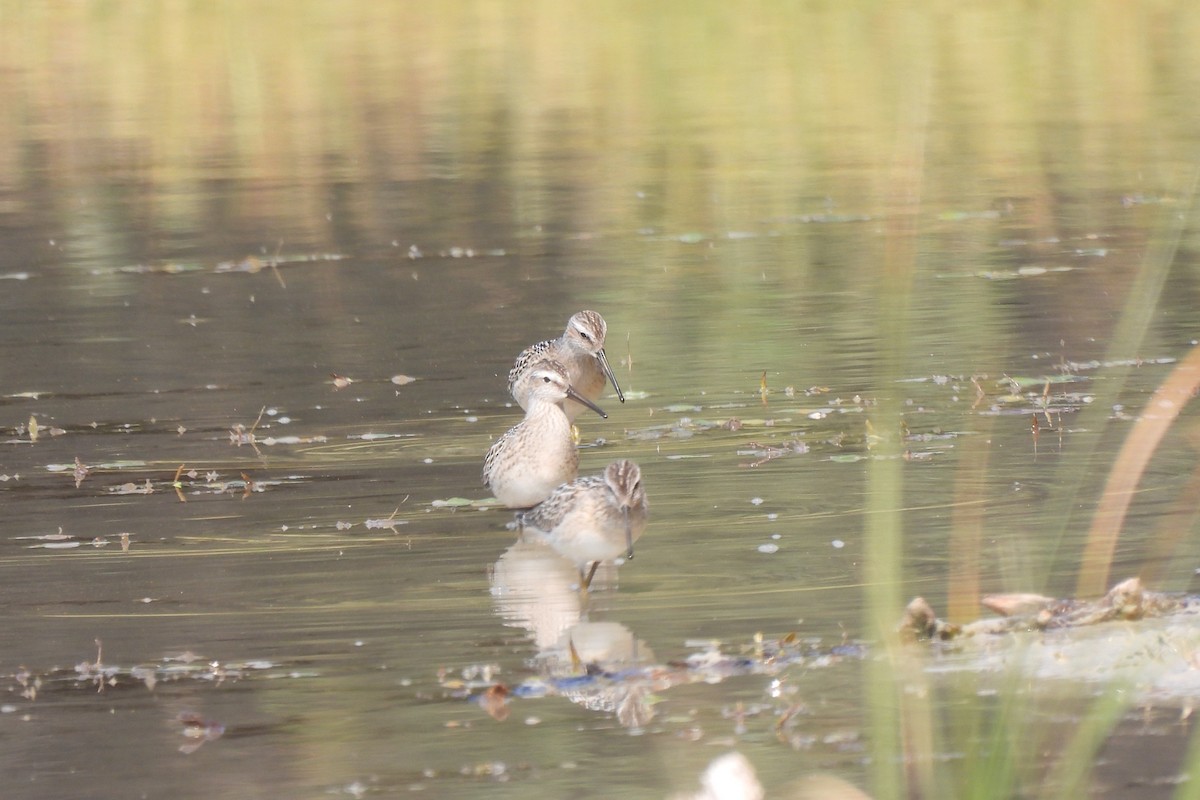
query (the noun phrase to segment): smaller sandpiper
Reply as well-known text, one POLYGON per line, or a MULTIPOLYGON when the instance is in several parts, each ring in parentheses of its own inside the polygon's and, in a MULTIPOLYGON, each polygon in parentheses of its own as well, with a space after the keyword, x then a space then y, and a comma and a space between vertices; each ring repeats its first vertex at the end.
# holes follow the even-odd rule
POLYGON ((579 567, 582 589, 588 588, 600 562, 624 555, 627 560, 633 558, 633 543, 643 534, 648 518, 648 506, 639 466, 628 459, 610 463, 602 474, 579 478, 560 486, 541 504, 516 516, 522 534, 542 539, 579 567))

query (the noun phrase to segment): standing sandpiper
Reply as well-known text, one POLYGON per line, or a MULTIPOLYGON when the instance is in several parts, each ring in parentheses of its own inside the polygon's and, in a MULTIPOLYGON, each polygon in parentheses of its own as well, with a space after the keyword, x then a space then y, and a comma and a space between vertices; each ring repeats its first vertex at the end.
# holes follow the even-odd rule
POLYGON ((648 505, 638 465, 628 459, 610 463, 601 475, 582 477, 558 487, 544 502, 532 509, 517 514, 517 523, 523 534, 538 536, 579 567, 582 589, 587 589, 600 562, 625 554, 625 559, 632 559, 634 542, 643 534, 648 518, 648 505), (590 562, 591 566, 585 577, 584 570, 590 562))
POLYGON ((559 403, 570 397, 607 419, 607 414, 594 403, 581 395, 570 384, 566 367, 556 360, 542 359, 531 365, 518 379, 517 391, 526 399, 525 419, 497 439, 486 454, 482 476, 483 482, 504 505, 510 508, 528 508, 542 502, 560 485, 575 478, 578 470, 578 454, 567 417, 559 403))
MULTIPOLYGON (((565 331, 560 337, 532 345, 521 352, 508 376, 509 391, 522 408, 528 409, 528 396, 520 379, 535 363, 547 358, 559 361, 566 367, 571 385, 585 398, 594 402, 599 399, 607 379, 612 385, 620 402, 624 403, 625 399, 605 354, 606 323, 600 314, 594 311, 586 310, 574 314, 568 321, 565 331)), ((563 402, 563 409, 571 423, 584 410, 585 404, 570 397, 563 402)))

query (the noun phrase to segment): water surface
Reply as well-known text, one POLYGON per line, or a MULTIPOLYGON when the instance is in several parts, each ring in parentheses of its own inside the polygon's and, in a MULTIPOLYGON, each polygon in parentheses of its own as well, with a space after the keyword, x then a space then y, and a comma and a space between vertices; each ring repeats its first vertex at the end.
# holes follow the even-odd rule
MULTIPOLYGON (((1134 418, 1194 343, 1199 320, 1192 203, 1200 15, 1187 4, 1046 10, 1008 4, 966 11, 732 7, 482 3, 162 9, 117 3, 0 9, 0 313, 3 342, 0 567, 6 611, 0 751, 10 797, 225 796, 661 797, 695 789, 703 765, 728 748, 746 753, 770 790, 817 770, 867 785, 863 661, 873 636, 863 612, 871 463, 877 442, 901 436, 878 412, 892 400, 903 404, 903 551, 901 597, 923 595, 944 610, 965 567, 952 535, 975 526, 978 590, 1072 593, 1092 509, 1134 418), (636 556, 584 609, 551 565, 513 557, 504 511, 437 501, 486 499, 478 475, 488 443, 521 417, 504 388, 512 357, 584 307, 601 311, 626 403, 604 398, 609 419, 581 418, 583 472, 629 457, 643 466, 653 518, 636 556), (538 675, 578 672, 561 633, 582 620, 630 659, 676 667, 719 642, 724 653, 755 658, 755 633, 772 642, 792 633, 819 658, 774 674, 732 669, 720 682, 663 681, 636 725, 594 693, 513 698, 503 722, 469 699, 490 683, 529 687, 538 675)), ((1114 556, 1113 579, 1143 572, 1158 590, 1195 590, 1195 412, 1187 408, 1148 466, 1114 556)), ((1114 737, 1104 782, 1165 798, 1187 733, 1169 696, 1145 712, 1171 735, 1114 737)), ((1050 729, 1075 724, 1088 689, 1038 708, 1050 729)))

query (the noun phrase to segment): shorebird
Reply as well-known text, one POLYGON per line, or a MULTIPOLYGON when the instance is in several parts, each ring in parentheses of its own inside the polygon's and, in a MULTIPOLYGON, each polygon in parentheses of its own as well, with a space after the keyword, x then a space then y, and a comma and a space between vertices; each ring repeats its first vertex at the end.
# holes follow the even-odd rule
POLYGON ((510 508, 528 508, 542 502, 560 485, 575 478, 578 470, 578 455, 569 421, 559 403, 568 398, 573 398, 607 419, 607 414, 594 403, 581 395, 570 384, 566 367, 556 360, 542 359, 531 366, 518 380, 518 389, 527 399, 525 418, 495 441, 486 454, 482 475, 483 482, 504 505, 510 508))
MULTIPOLYGON (((624 403, 625 399, 605 354, 606 323, 600 314, 586 309, 575 314, 569 319, 565 330, 560 337, 531 345, 521 352, 508 376, 509 390, 520 406, 527 409, 528 398, 519 379, 538 361, 548 358, 560 361, 567 369, 571 385, 585 398, 594 402, 599 399, 607 379, 612 385, 620 402, 624 403)), ((584 409, 584 404, 568 398, 562 404, 568 420, 572 422, 584 409)))
POLYGON ((648 505, 638 465, 628 459, 610 463, 602 474, 579 478, 560 486, 541 504, 517 515, 517 523, 523 535, 530 534, 545 541, 579 568, 582 589, 588 588, 600 562, 622 555, 628 560, 633 558, 633 544, 643 534, 648 518, 648 505), (585 577, 584 570, 590 562, 591 566, 585 577))

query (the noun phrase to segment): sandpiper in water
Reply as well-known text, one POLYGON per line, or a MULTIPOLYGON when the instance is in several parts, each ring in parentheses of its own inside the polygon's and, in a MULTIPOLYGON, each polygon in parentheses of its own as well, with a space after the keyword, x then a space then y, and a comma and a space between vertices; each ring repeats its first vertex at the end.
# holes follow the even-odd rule
POLYGON ((633 543, 643 534, 648 518, 648 505, 638 465, 628 459, 610 463, 601 475, 586 476, 561 485, 541 504, 516 516, 522 535, 541 538, 579 567, 582 588, 588 587, 600 562, 622 555, 631 560, 633 556, 633 543))
MULTIPOLYGON (((508 376, 510 393, 523 408, 528 408, 528 399, 519 378, 535 363, 546 358, 557 360, 566 367, 570 383, 581 395, 594 403, 599 399, 607 379, 611 382, 619 401, 624 403, 625 399, 605 354, 606 323, 600 314, 594 311, 586 310, 574 314, 568 321, 565 331, 560 337, 532 345, 521 352, 508 376)), ((562 405, 569 421, 573 421, 584 410, 585 404, 568 398, 562 405)))
POLYGON ((566 367, 558 361, 543 359, 531 365, 517 380, 517 389, 527 400, 525 419, 495 441, 486 454, 482 476, 483 482, 504 505, 510 508, 528 508, 542 502, 560 485, 575 478, 578 470, 578 454, 571 431, 571 424, 559 403, 568 398, 574 399, 607 419, 607 414, 594 403, 581 395, 570 384, 566 367))

